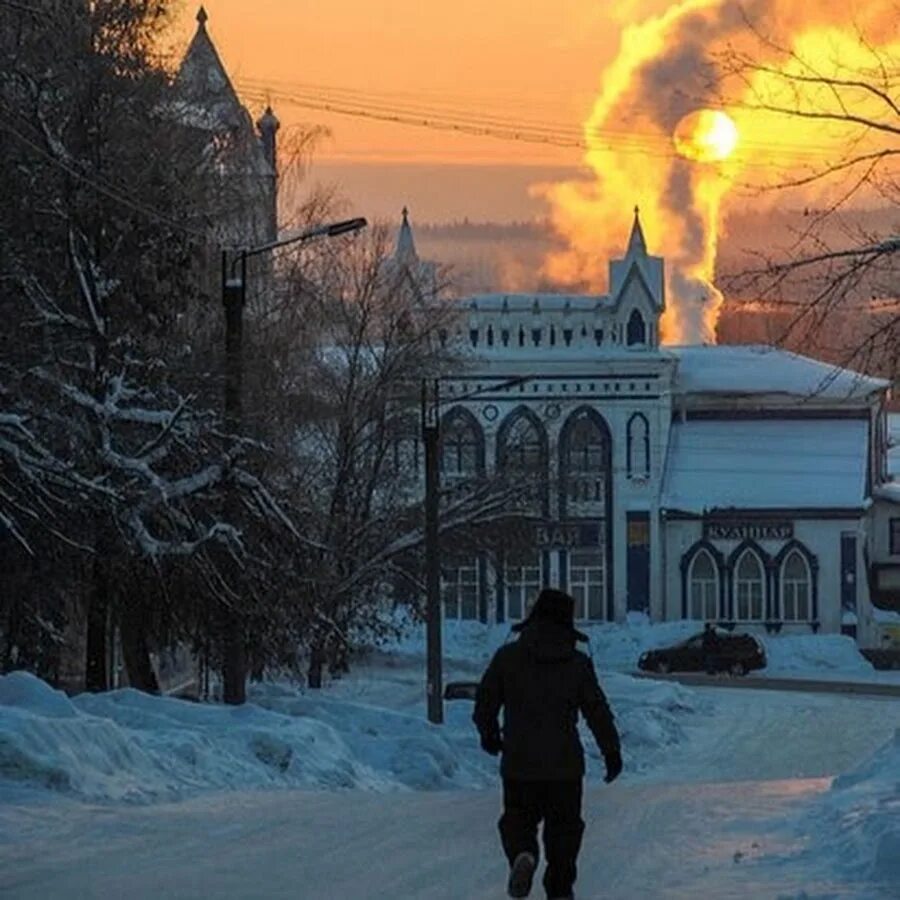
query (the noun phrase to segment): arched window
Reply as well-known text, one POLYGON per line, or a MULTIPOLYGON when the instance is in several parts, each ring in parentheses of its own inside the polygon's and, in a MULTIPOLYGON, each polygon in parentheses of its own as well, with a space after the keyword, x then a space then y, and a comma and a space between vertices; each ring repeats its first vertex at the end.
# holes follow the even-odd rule
POLYGON ((481 468, 482 440, 479 426, 469 412, 462 410, 450 411, 445 419, 441 431, 441 461, 442 473, 451 479, 475 476, 481 468))
POLYGON ((513 414, 515 417, 505 423, 499 449, 500 453, 500 465, 502 469, 523 472, 537 472, 542 470, 545 464, 544 453, 544 443, 539 425, 531 416, 524 414, 513 414))
POLYGON ((718 569, 713 559, 708 551, 701 549, 696 554, 692 560, 688 575, 689 597, 689 603, 688 612, 691 619, 706 621, 712 621, 718 618, 719 578, 718 569))
POLYGON ((567 513, 593 515, 603 514, 596 508, 598 504, 604 503, 606 499, 610 462, 610 444, 608 431, 601 417, 589 409, 583 408, 572 413, 563 427, 560 438, 561 492, 561 501, 565 504, 567 513))
POLYGON ((589 416, 581 415, 573 422, 566 435, 564 451, 564 459, 567 471, 571 473, 597 473, 605 467, 607 455, 607 443, 606 438, 599 424, 589 416))
POLYGON ((645 416, 641 413, 634 413, 629 420, 627 428, 627 474, 629 478, 648 478, 650 473, 650 453, 649 424, 645 416))
POLYGON ((797 550, 792 550, 783 561, 781 573, 781 602, 782 618, 786 621, 809 621, 811 617, 811 575, 808 563, 804 556, 797 550))
POLYGON ((754 550, 748 548, 742 554, 738 560, 734 570, 734 593, 736 605, 736 619, 740 621, 762 621, 764 616, 765 570, 762 561, 754 550))
POLYGON ((627 346, 641 345, 646 343, 646 326, 644 318, 638 309, 633 309, 629 317, 627 324, 627 333, 626 338, 627 342, 627 346))

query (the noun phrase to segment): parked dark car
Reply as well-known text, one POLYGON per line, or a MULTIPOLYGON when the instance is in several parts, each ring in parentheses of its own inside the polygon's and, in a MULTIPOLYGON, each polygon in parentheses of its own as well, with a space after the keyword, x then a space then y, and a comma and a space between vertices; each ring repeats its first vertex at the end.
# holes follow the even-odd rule
POLYGON ((766 664, 765 653, 761 643, 751 635, 716 632, 714 644, 708 651, 704 649, 704 635, 700 633, 674 646, 648 651, 642 654, 637 664, 641 670, 661 673, 672 672, 728 672, 734 675, 744 675, 749 671, 764 668, 766 664))

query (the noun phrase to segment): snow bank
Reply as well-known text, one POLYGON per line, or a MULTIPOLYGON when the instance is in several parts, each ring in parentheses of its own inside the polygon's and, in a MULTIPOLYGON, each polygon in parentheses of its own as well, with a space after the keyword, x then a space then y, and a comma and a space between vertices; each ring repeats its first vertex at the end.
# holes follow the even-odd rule
MULTIPOLYGON (((671 760, 679 745, 688 740, 688 727, 714 711, 712 703, 697 692, 673 682, 665 682, 636 679, 624 674, 608 672, 601 676, 601 681, 615 715, 622 741, 625 770, 630 773, 646 773, 671 760)), ((602 777, 604 772, 598 751, 586 728, 582 725, 582 737, 588 758, 588 775, 602 777), (596 766, 592 766, 591 759, 598 761, 596 766)))
MULTIPOLYGON (((871 664, 860 652, 854 640, 846 635, 794 635, 756 634, 766 649, 767 667, 752 677, 842 678, 849 680, 878 680, 878 674, 871 664)), ((676 644, 702 631, 701 623, 684 620, 652 624, 644 617, 635 616, 624 624, 600 624, 579 626, 590 638, 589 646, 579 645, 592 656, 597 672, 636 672, 639 656, 646 651, 676 644)), ((494 651, 506 641, 514 638, 508 625, 488 625, 471 621, 449 621, 444 624, 443 651, 445 660, 462 671, 479 673, 494 651)), ((402 639, 390 648, 397 654, 425 658, 425 631, 423 625, 409 625, 402 639)))
MULTIPOLYGON (((307 692, 288 684, 251 685, 249 703, 241 707, 199 704, 127 690, 69 698, 24 671, 0 677, 0 785, 28 785, 66 792, 90 801, 146 801, 175 798, 207 790, 277 788, 392 790, 480 789, 497 783, 497 760, 482 753, 471 718, 472 702, 447 702, 443 727, 425 721, 424 666, 396 667, 382 663, 377 667, 360 667, 355 688, 351 679, 320 692, 307 692), (364 698, 346 697, 353 689, 364 698)), ((673 748, 687 739, 687 727, 710 707, 696 692, 676 684, 651 682, 611 673, 602 677, 623 737, 625 770, 636 774, 652 770, 670 757, 673 748)), ((584 731, 589 777, 602 777, 605 770, 592 737, 584 731)))
MULTIPOLYGON (((604 623, 578 626, 590 639, 590 644, 578 646, 591 656, 598 671, 634 672, 637 668, 637 660, 643 651, 673 644, 686 639, 702 630, 702 626, 695 622, 686 621, 652 624, 642 618, 637 618, 627 624, 621 625, 604 623)), ((446 661, 477 671, 481 670, 496 649, 507 641, 515 639, 509 624, 488 625, 475 621, 446 621, 444 625, 442 651, 446 661)), ((390 648, 395 652, 424 658, 426 648, 425 625, 411 625, 406 628, 404 637, 390 648)))
POLYGON ((868 680, 876 671, 872 665, 860 652, 855 641, 849 635, 833 635, 766 636, 761 638, 766 650, 767 665, 762 674, 774 677, 845 677, 849 680, 868 680))
POLYGON ((174 798, 201 790, 282 787, 385 790, 440 787, 475 787, 493 780, 491 760, 479 758, 474 745, 466 758, 454 741, 425 721, 379 709, 338 707, 328 713, 324 704, 293 697, 282 712, 250 704, 237 708, 199 704, 127 690, 68 698, 28 673, 16 672, 0 678, 0 779, 65 791, 89 800, 140 801, 174 798))
POLYGON ((810 852, 823 867, 834 867, 844 874, 857 879, 900 885, 900 728, 893 739, 862 764, 835 779, 830 790, 815 806, 808 820, 812 840, 810 852))
MULTIPOLYGON (((616 717, 623 740, 625 770, 632 773, 648 772, 661 763, 675 746, 687 739, 687 727, 699 717, 711 713, 712 705, 699 693, 672 682, 655 682, 631 677, 627 674, 636 670, 638 657, 646 650, 683 640, 698 632, 697 622, 679 622, 650 625, 646 620, 638 619, 626 625, 605 624, 589 625, 582 629, 590 638, 589 644, 579 646, 591 656, 616 717)), ((449 621, 444 623, 443 650, 446 681, 456 679, 477 680, 497 648, 514 637, 508 625, 488 625, 473 621, 449 621)), ((408 626, 405 636, 392 647, 392 669, 401 659, 418 673, 423 669, 426 649, 424 625, 408 626)), ((582 735, 588 758, 588 777, 602 777, 604 770, 592 738, 585 729, 582 735)), ((466 718, 471 712, 471 704, 447 703, 447 709, 455 711, 462 705, 466 710, 466 718)))

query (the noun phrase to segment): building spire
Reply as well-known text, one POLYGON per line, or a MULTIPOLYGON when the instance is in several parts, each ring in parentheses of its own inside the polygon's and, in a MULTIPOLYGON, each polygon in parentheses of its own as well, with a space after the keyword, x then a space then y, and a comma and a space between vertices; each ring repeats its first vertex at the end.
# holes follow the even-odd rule
POLYGON ((208 19, 208 15, 203 5, 201 5, 198 10, 196 17, 197 22, 200 29, 205 29, 205 26, 208 19))
POLYGON ((647 254, 647 247, 639 216, 639 206, 635 205, 634 210, 634 220, 632 229, 628 244, 627 252, 628 256, 637 253, 647 254))
POLYGON ((406 262, 417 259, 417 254, 415 248, 412 231, 408 217, 409 213, 408 209, 405 205, 402 210, 402 221, 398 236, 395 254, 395 260, 406 262))

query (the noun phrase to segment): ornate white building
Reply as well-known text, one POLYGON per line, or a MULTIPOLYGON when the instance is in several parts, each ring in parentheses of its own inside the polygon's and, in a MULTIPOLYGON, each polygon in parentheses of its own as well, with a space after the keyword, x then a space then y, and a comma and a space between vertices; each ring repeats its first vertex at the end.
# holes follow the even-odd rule
POLYGON ((649 255, 637 212, 624 257, 610 262, 609 295, 493 294, 461 299, 455 332, 442 338, 465 351, 468 363, 458 375, 441 380, 443 484, 498 472, 535 480, 539 487, 523 517, 525 539, 490 552, 447 550, 443 557, 446 615, 501 621, 519 618, 541 585, 560 585, 576 596, 580 620, 622 620, 630 611, 646 613, 655 621, 690 618, 736 627, 794 632, 847 632, 871 646, 880 638, 870 602, 869 576, 885 542, 880 539, 887 448, 884 407, 888 383, 777 349, 759 346, 659 346, 659 318, 665 307, 663 259, 649 255))

